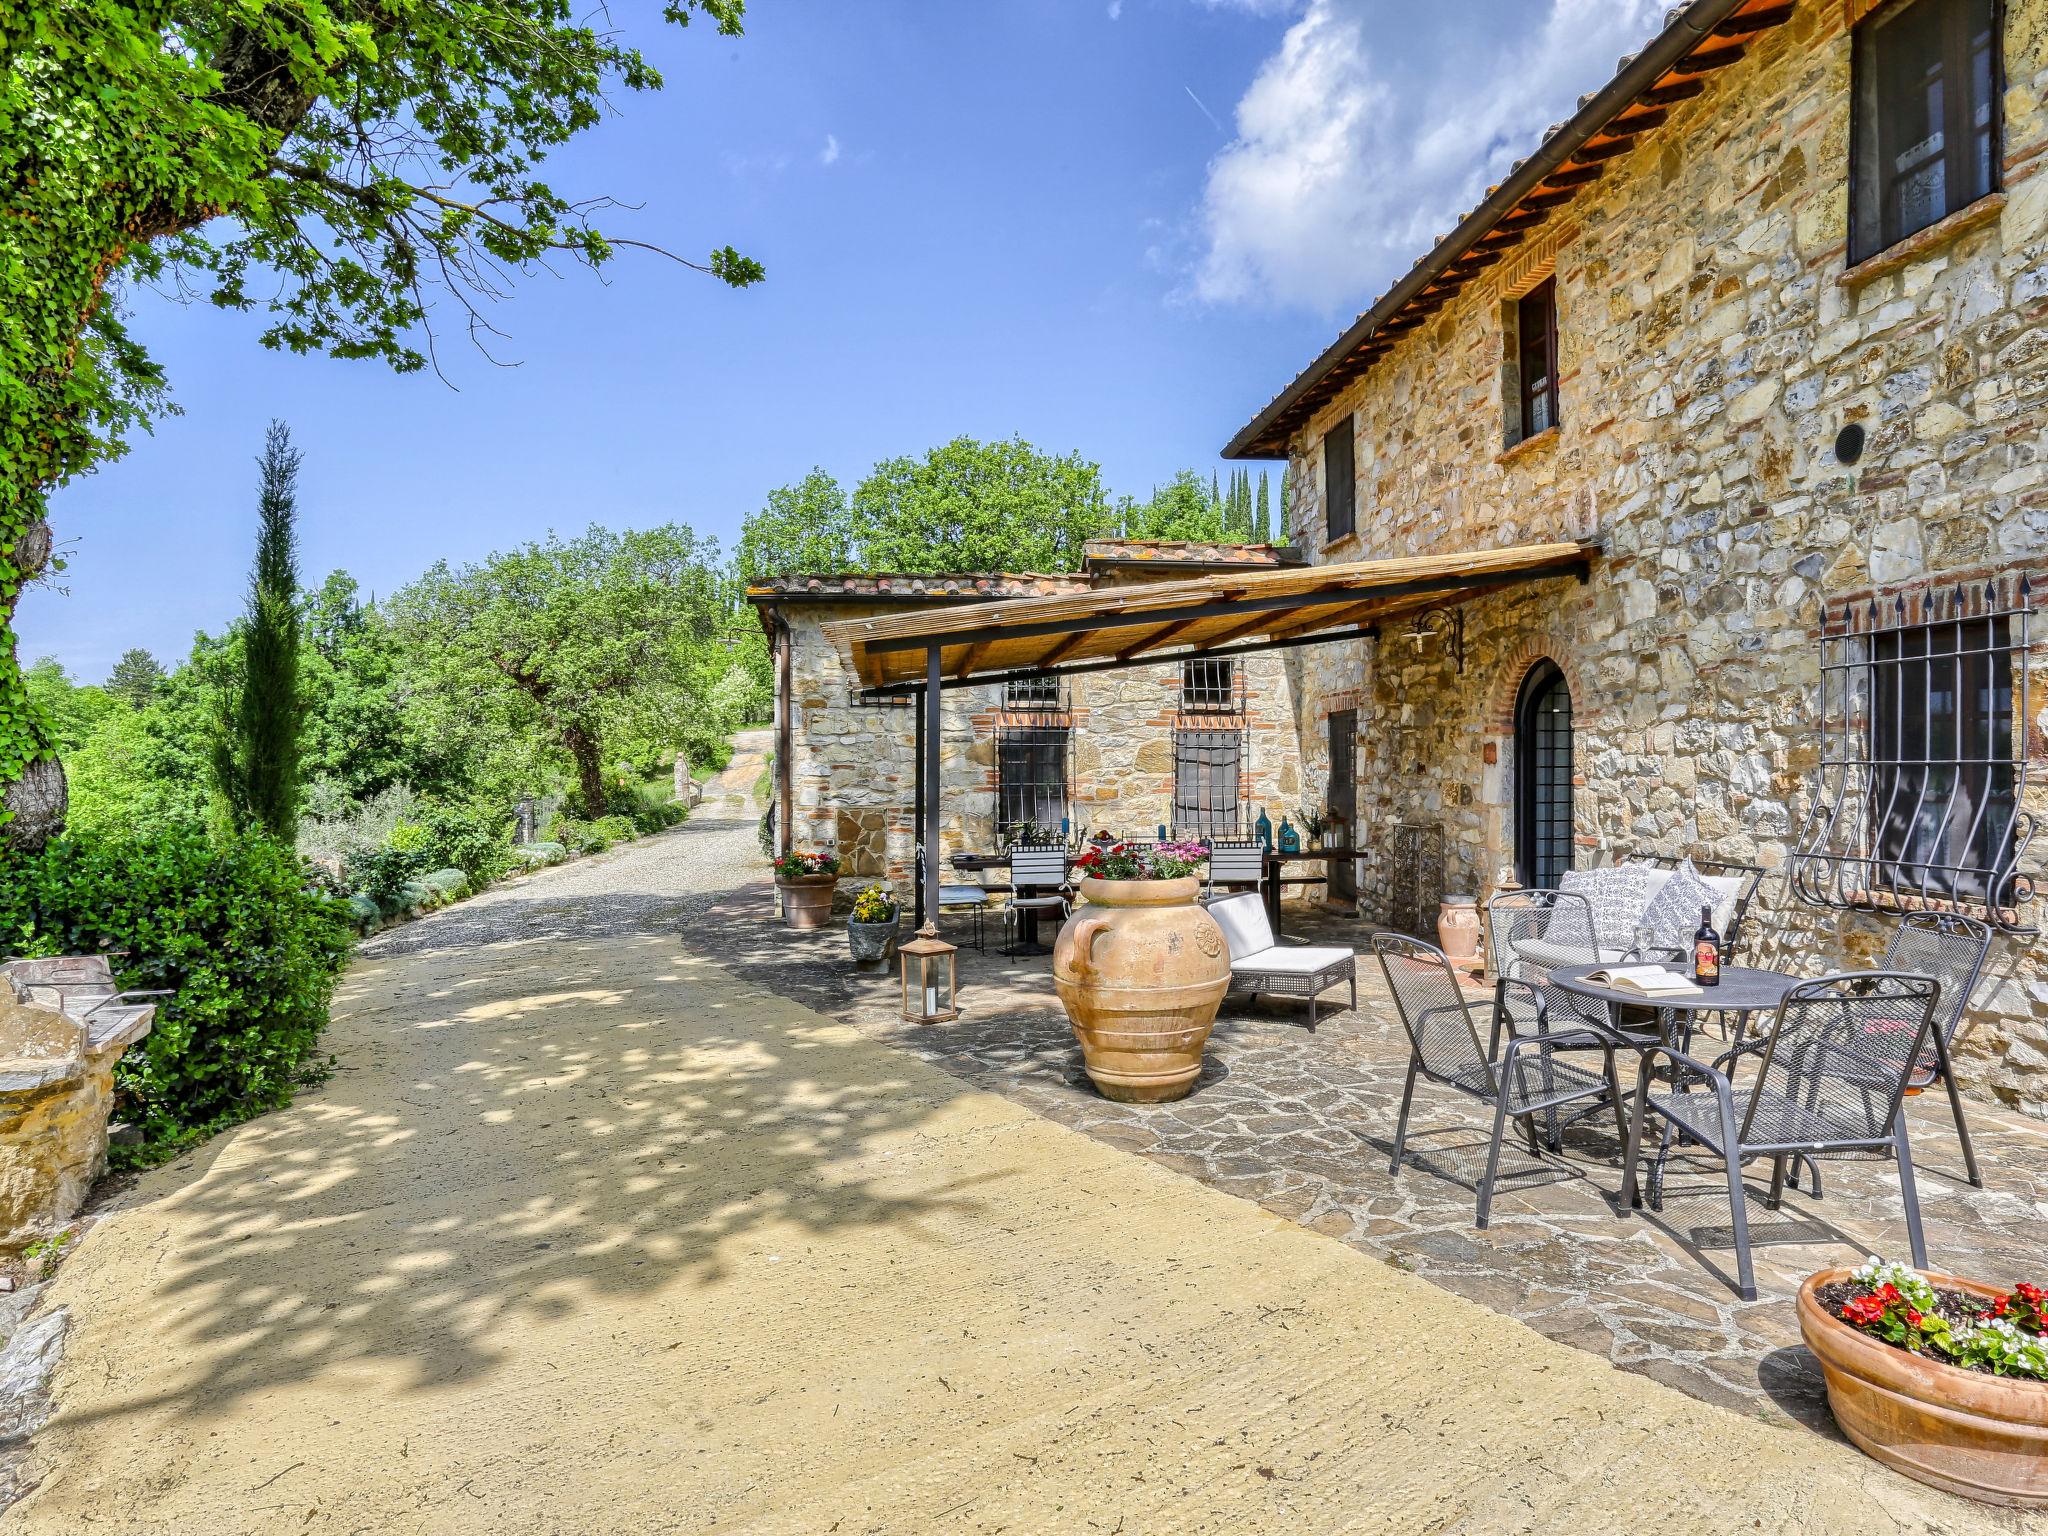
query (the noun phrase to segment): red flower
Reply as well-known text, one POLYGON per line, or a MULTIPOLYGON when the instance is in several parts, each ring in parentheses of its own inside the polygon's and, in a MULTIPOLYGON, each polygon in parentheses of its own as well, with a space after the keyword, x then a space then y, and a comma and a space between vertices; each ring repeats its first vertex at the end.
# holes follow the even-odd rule
POLYGON ((1842 1306, 1842 1315, 1844 1319, 1859 1327, 1873 1326, 1884 1318, 1886 1307, 1877 1295, 1867 1295, 1851 1299, 1842 1306))
POLYGON ((1923 1320, 1923 1314, 1907 1306, 1905 1313, 1905 1317, 1909 1326, 1916 1328, 1920 1326, 1923 1320))

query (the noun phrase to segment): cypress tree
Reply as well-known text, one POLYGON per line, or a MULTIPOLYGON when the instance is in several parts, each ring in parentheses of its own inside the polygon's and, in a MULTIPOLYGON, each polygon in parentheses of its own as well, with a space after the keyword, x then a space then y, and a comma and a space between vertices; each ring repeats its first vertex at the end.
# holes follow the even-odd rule
POLYGON ((1269 486, 1267 474, 1262 470, 1258 483, 1256 505, 1252 534, 1252 542, 1261 544, 1272 542, 1272 526, 1269 501, 1269 486))
POLYGON ((223 692, 213 754, 214 778, 231 819, 238 828, 262 830, 288 844, 296 838, 300 781, 300 740, 303 711, 298 691, 300 628, 296 550, 296 482, 301 459, 283 422, 272 422, 260 461, 259 534, 243 631, 243 656, 237 685, 223 692))

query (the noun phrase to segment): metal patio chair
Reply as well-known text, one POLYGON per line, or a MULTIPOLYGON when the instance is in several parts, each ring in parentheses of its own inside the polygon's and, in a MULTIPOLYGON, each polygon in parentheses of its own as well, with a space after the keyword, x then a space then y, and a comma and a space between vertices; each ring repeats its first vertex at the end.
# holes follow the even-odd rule
MULTIPOLYGON (((1396 933, 1378 933, 1371 940, 1412 1047, 1389 1172, 1399 1174, 1416 1080, 1420 1076, 1493 1105, 1494 1115, 1485 1173, 1477 1189, 1476 1226, 1487 1227, 1506 1121, 1511 1117, 1523 1121, 1532 1155, 1539 1151, 1535 1117, 1562 1105, 1605 1097, 1611 1101, 1619 1130, 1622 1126, 1621 1093, 1614 1063, 1613 1044, 1603 1036, 1579 1029, 1513 1036, 1498 1056, 1482 1047, 1480 1029, 1446 955, 1430 944, 1396 933), (1567 1050, 1600 1049, 1604 1068, 1596 1074, 1566 1057, 1567 1050)), ((1509 980, 1505 985, 1517 989, 1528 984, 1509 980)), ((1542 1016, 1532 1003, 1531 1016, 1542 1016)))
MULTIPOLYGON (((1591 905, 1583 895, 1552 890, 1521 890, 1499 893, 1486 906, 1495 997, 1489 1055, 1498 1054, 1503 1028, 1510 1034, 1544 1034, 1576 1031, 1593 1034, 1611 1046, 1633 1046, 1635 1040, 1615 1029, 1607 1007, 1553 985, 1550 971, 1567 966, 1592 966, 1609 957, 1596 946, 1591 905)), ((1553 1109, 1544 1114, 1546 1137, 1552 1151, 1561 1150, 1563 1122, 1553 1109)))
MULTIPOLYGON (((1662 1120, 1666 1140, 1675 1131, 1723 1157, 1742 1300, 1756 1299, 1741 1172, 1744 1162, 1764 1156, 1774 1160, 1768 1208, 1779 1208, 1790 1161, 1857 1151, 1890 1151, 1897 1160, 1913 1265, 1924 1269, 1926 1257, 1902 1101, 1904 1090, 1927 1045, 1940 988, 1931 976, 1886 971, 1837 974, 1794 987, 1781 1003, 1738 1112, 1737 1091, 1728 1074, 1664 1045, 1645 1045, 1624 1155, 1623 1209, 1638 1206, 1637 1170, 1648 1116, 1662 1120), (1659 1057, 1666 1063, 1668 1082, 1652 1084, 1659 1057)), ((1662 1208, 1661 1180, 1652 1173, 1651 1208, 1662 1208)))
MULTIPOLYGON (((1064 844, 1045 844, 1013 844, 1011 851, 1011 892, 1002 910, 1005 940, 1003 954, 1015 956, 1024 953, 1019 932, 1022 918, 1053 914, 1063 921, 1071 910, 1067 889, 1067 852, 1064 844)), ((1045 953, 1043 947, 1029 953, 1045 953)))
POLYGON ((1963 1154, 1969 1184, 1983 1187, 1951 1062, 1951 1048, 1955 1034, 1964 1018, 1990 949, 1994 931, 1979 919, 1956 913, 1918 912, 1904 917, 1879 967, 1886 971, 1915 973, 1933 977, 1941 985, 1928 1047, 1915 1062, 1907 1087, 1918 1091, 1940 1083, 1945 1089, 1963 1154))
POLYGON ((1207 869, 1208 893, 1245 891, 1262 892, 1264 876, 1264 848, 1254 840, 1219 840, 1212 841, 1207 869))
MULTIPOLYGON (((938 905, 940 914, 950 911, 966 911, 972 914, 973 945, 977 952, 985 952, 984 923, 992 892, 978 884, 955 884, 941 883, 938 889, 938 905)), ((926 850, 920 843, 916 849, 919 890, 924 890, 926 850)), ((932 914, 934 922, 939 914, 932 914)))

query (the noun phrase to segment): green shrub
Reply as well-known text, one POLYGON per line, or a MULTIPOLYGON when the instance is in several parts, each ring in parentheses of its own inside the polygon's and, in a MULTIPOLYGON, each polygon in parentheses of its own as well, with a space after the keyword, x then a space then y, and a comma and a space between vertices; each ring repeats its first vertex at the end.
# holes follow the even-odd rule
POLYGON ((115 964, 123 988, 170 990, 150 1035, 126 1052, 115 1073, 121 1113, 141 1126, 144 1140, 127 1159, 151 1162, 231 1123, 289 1101, 294 1086, 308 1076, 336 978, 350 948, 350 905, 306 889, 301 864, 291 851, 261 836, 211 840, 196 829, 161 828, 147 835, 56 840, 40 854, 0 857, 0 951, 31 956, 127 951, 115 964))
POLYGON ((345 899, 351 923, 360 935, 374 930, 381 923, 383 914, 377 903, 366 895, 352 894, 345 899))
POLYGON ((567 855, 568 850, 563 843, 556 841, 542 841, 529 844, 514 845, 512 852, 514 859, 529 869, 559 864, 567 855))
POLYGON ((444 903, 456 901, 469 894, 470 886, 468 878, 460 868, 449 867, 434 871, 422 877, 421 883, 431 890, 444 903))
POLYGON ((609 843, 634 840, 639 830, 634 818, 628 816, 613 814, 598 819, 593 825, 595 831, 609 843))
MULTIPOLYGON (((345 875, 352 892, 367 897, 386 913, 403 909, 399 893, 432 865, 429 856, 422 848, 387 846, 356 851, 348 857, 345 875)), ((392 834, 395 844, 408 827, 402 823, 392 834)))
POLYGON ((511 864, 510 841, 513 818, 458 805, 432 805, 419 812, 419 823, 425 835, 424 850, 435 867, 453 867, 463 872, 471 889, 479 889, 503 875, 511 864))

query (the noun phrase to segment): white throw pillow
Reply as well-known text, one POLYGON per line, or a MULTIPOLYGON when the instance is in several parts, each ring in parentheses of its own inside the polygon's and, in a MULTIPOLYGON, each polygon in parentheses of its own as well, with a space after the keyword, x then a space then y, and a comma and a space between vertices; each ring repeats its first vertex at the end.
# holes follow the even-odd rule
MULTIPOLYGON (((1595 939, 1602 948, 1625 950, 1633 946, 1634 932, 1647 906, 1656 883, 1651 877, 1657 872, 1641 866, 1619 865, 1599 869, 1567 872, 1560 881, 1560 891, 1585 897, 1590 906, 1595 939)), ((1561 913, 1558 928, 1572 939, 1582 941, 1583 936, 1570 932, 1570 922, 1561 913)))
POLYGON ((1687 857, 1679 864, 1643 912, 1640 925, 1651 930, 1654 944, 1688 951, 1703 910, 1715 907, 1716 896, 1687 857))

